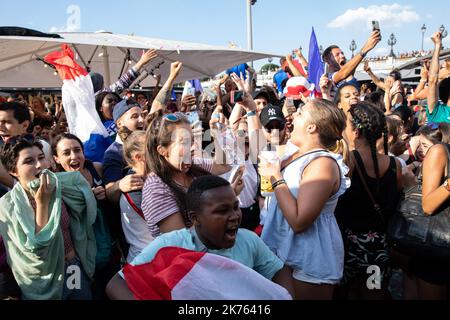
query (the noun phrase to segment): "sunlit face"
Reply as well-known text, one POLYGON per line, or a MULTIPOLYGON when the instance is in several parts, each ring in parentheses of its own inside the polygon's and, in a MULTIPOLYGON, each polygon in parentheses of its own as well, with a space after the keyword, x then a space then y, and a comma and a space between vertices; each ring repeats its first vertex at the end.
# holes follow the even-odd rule
POLYGON ((296 112, 293 115, 293 130, 291 134, 291 140, 294 144, 299 145, 303 140, 308 138, 307 128, 311 123, 311 118, 309 113, 311 112, 311 108, 315 108, 309 103, 308 103, 302 107, 298 108, 296 112))
POLYGON ((343 52, 340 48, 336 48, 332 49, 331 53, 333 57, 339 66, 341 66, 341 67, 345 65, 347 61, 345 56, 343 52))
POLYGON ((15 119, 14 115, 14 111, 10 110, 5 111, 0 111, 0 136, 5 143, 11 138, 17 136, 25 134, 27 129, 29 125, 29 121, 25 121, 20 124, 17 119, 15 119))
POLYGON ((429 150, 434 144, 433 142, 428 139, 423 135, 420 135, 419 140, 420 141, 419 144, 418 148, 417 148, 415 156, 416 156, 417 160, 422 161, 424 160, 429 150))
POLYGON ((202 198, 202 202, 200 212, 191 213, 191 215, 197 234, 203 243, 210 249, 225 249, 233 247, 235 243, 239 225, 242 219, 242 214, 239 205, 239 201, 230 185, 221 187, 209 190, 203 193, 202 198))
POLYGON ((112 120, 113 118, 113 109, 115 105, 119 102, 117 99, 117 97, 112 94, 107 94, 104 98, 102 102, 102 105, 100 110, 102 113, 104 118, 108 120, 112 120))
POLYGON ((63 138, 58 142, 56 150, 58 154, 54 156, 55 162, 61 165, 64 171, 79 171, 83 169, 85 162, 85 158, 82 147, 78 141, 73 139, 69 139, 63 138))
POLYGON ((162 154, 172 167, 183 173, 187 173, 192 165, 192 158, 194 154, 194 141, 191 127, 187 124, 177 124, 174 128, 172 133, 171 144, 166 148, 161 148, 160 154, 162 154))
POLYGON ((351 86, 344 86, 340 91, 340 99, 339 108, 341 108, 347 115, 347 113, 351 107, 352 106, 357 104, 360 100, 360 93, 355 87, 351 86))
POLYGON ((133 107, 122 115, 117 121, 117 124, 118 128, 125 127, 132 131, 141 130, 145 129, 144 128, 144 119, 142 115, 142 109, 139 107, 133 107))
POLYGON ((27 148, 20 151, 16 166, 15 172, 10 172, 13 176, 17 178, 22 187, 28 190, 27 184, 32 181, 39 178, 42 171, 50 168, 50 162, 46 159, 42 150, 35 146, 31 148, 27 148))
POLYGON ((35 97, 35 98, 32 99, 32 105, 34 109, 37 109, 42 111, 46 108, 45 107, 42 103, 41 100, 35 97))

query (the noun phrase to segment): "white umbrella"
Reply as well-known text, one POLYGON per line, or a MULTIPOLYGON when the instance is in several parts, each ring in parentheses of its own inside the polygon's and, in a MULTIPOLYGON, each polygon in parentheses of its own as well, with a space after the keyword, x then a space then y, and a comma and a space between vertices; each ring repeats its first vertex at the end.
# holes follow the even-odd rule
MULTIPOLYGON (((46 67, 40 59, 50 52, 60 49, 62 43, 67 43, 74 51, 79 64, 103 75, 105 79, 105 84, 115 82, 130 66, 128 62, 137 62, 145 49, 157 49, 159 57, 148 64, 142 78, 149 73, 161 74, 163 81, 168 77, 170 69, 170 63, 174 61, 180 61, 184 64, 182 71, 177 79, 178 82, 215 75, 226 69, 244 62, 257 60, 270 57, 277 57, 281 55, 231 49, 222 47, 203 44, 148 38, 136 36, 115 34, 105 32, 89 33, 75 33, 63 32, 57 34, 62 38, 56 38, 48 36, 28 36, 12 35, 0 36, 0 87, 9 88, 38 88, 61 87, 61 81, 52 68, 46 67)), ((141 82, 141 86, 152 86, 156 82, 152 76, 148 76, 141 82)))

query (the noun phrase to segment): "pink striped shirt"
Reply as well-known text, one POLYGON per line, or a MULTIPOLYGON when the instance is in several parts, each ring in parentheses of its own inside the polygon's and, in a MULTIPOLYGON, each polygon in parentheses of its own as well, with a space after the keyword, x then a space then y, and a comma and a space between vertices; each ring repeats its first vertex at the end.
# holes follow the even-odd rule
MULTIPOLYGON (((182 214, 187 228, 190 227, 192 224, 188 216, 182 212, 177 203, 176 198, 169 186, 162 181, 161 178, 153 173, 150 173, 145 182, 142 193, 142 210, 149 229, 152 236, 157 238, 161 233, 158 224, 163 220, 173 214, 178 213, 182 214)), ((195 159, 194 163, 206 171, 211 172, 213 168, 214 161, 209 159, 195 159)))

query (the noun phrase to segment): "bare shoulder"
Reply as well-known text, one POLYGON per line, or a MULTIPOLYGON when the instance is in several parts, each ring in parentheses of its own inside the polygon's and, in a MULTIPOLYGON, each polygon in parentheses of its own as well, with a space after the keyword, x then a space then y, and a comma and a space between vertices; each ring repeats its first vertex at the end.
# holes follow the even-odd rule
POLYGON ((333 158, 326 156, 321 156, 311 161, 304 171, 304 175, 308 173, 311 173, 317 176, 322 176, 327 175, 331 173, 335 173, 339 174, 339 170, 337 162, 333 158))

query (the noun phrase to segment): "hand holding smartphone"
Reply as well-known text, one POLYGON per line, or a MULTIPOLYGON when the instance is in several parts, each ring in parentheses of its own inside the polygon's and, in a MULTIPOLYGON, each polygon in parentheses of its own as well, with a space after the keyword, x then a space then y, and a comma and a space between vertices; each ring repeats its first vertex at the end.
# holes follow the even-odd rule
POLYGON ((230 96, 231 103, 238 103, 243 101, 243 97, 244 93, 243 91, 232 91, 231 94, 231 98, 230 96))
POLYGON ((373 31, 380 31, 380 26, 379 21, 372 21, 372 25, 373 31))

